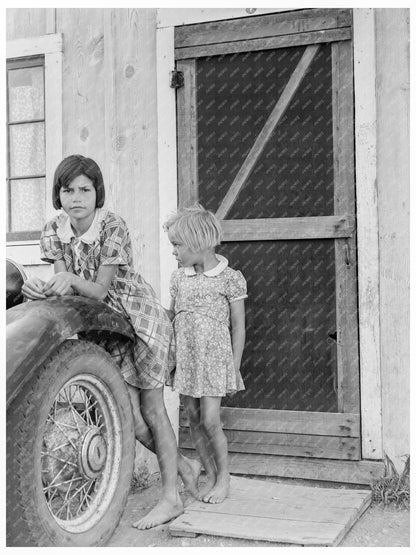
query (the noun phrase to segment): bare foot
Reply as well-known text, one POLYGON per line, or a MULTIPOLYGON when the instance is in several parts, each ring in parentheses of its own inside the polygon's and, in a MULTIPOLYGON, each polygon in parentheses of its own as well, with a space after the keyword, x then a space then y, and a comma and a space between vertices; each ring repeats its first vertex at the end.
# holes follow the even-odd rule
POLYGON ((149 529, 166 523, 183 513, 183 505, 178 494, 176 503, 172 503, 162 498, 155 507, 144 517, 131 525, 141 530, 149 529))
POLYGON ((181 456, 178 460, 178 467, 179 473, 184 484, 186 490, 194 497, 198 497, 198 480, 201 472, 202 466, 200 462, 196 459, 190 459, 186 457, 181 456))
POLYGON ((228 495, 229 491, 229 477, 221 479, 216 478, 218 479, 215 485, 202 499, 203 502, 208 503, 219 503, 223 502, 228 495))
POLYGON ((202 501, 203 501, 205 496, 212 490, 216 483, 216 475, 213 474, 213 475, 208 476, 207 474, 206 481, 203 486, 199 490, 197 498, 202 501))

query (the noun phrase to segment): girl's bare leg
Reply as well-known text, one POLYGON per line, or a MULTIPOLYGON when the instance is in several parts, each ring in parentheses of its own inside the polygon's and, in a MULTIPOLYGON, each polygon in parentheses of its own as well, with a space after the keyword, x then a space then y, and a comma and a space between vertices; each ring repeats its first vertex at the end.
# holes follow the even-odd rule
POLYGON ((198 498, 202 500, 206 493, 212 489, 216 482, 216 474, 217 476, 214 454, 210 448, 209 442, 201 423, 200 399, 191 397, 186 395, 181 395, 181 400, 187 411, 190 427, 191 437, 206 473, 206 482, 203 488, 199 491, 198 498))
POLYGON ((156 505, 148 514, 132 525, 140 529, 148 529, 166 523, 183 512, 183 504, 177 490, 176 481, 178 468, 177 463, 177 450, 176 439, 167 414, 163 398, 163 388, 140 391, 140 400, 141 412, 152 433, 161 474, 162 488, 162 497, 156 505))
POLYGON ((226 498, 229 492, 229 485, 230 479, 228 465, 228 451, 227 440, 222 428, 220 420, 220 413, 221 397, 203 397, 201 400, 201 422, 204 430, 207 436, 212 450, 214 454, 217 471, 216 482, 212 489, 203 497, 203 501, 209 503, 220 503, 226 498))
MULTIPOLYGON (((139 393, 138 389, 127 384, 128 389, 130 394, 130 398, 133 410, 135 431, 135 437, 139 442, 152 452, 156 454, 156 449, 154 439, 151 431, 148 425, 144 419, 141 412, 139 393)), ((198 497, 198 481, 201 471, 201 464, 196 460, 190 459, 184 456, 178 450, 178 472, 185 486, 186 490, 190 492, 194 497, 198 497)))

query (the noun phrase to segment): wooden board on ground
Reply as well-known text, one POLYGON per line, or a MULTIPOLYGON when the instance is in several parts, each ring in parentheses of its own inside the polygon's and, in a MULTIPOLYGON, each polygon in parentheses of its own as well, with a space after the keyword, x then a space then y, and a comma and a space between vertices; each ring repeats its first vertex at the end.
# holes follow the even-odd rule
POLYGON ((183 514, 170 524, 169 529, 173 536, 205 534, 299 545, 318 546, 336 546, 371 503, 371 491, 360 489, 325 488, 308 486, 276 483, 232 476, 229 496, 222 504, 207 504, 196 500, 188 506, 183 514))

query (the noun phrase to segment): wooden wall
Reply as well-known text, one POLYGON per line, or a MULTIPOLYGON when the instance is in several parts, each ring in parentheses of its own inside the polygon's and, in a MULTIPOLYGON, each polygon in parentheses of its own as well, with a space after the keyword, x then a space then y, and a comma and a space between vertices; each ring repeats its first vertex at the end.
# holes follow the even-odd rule
MULTIPOLYGON (((102 169, 106 188, 106 207, 120 214, 126 221, 131 232, 136 269, 150 282, 160 296, 159 215, 159 198, 157 160, 156 61, 156 9, 25 9, 7 9, 7 40, 43 35, 47 33, 63 33, 63 156, 77 153, 94 158, 102 169)), ((157 468, 155 457, 142 447, 137 452, 136 465, 145 464, 153 471, 157 468)), ((45 279, 50 271, 50 266, 33 266, 26 269, 29 273, 45 279)), ((167 406, 170 417, 174 420, 176 416, 176 406, 167 406)))
POLYGON ((63 33, 63 156, 78 153, 95 159, 103 171, 107 195, 106 206, 123 216, 131 230, 136 268, 160 294, 159 247, 159 212, 157 154, 156 68, 156 9, 7 9, 7 40, 42 35, 48 32, 63 33))
MULTIPOLYGON (((160 294, 159 211, 157 155, 156 68, 156 9, 94 9, 8 8, 7 12, 7 40, 53 33, 64 33, 63 86, 63 151, 65 156, 76 152, 93 157, 102 166, 107 188, 107 206, 121 214, 131 229, 137 267, 160 294)), ((380 326, 383 438, 384 451, 400 466, 400 456, 409 452, 409 170, 409 9, 376 9, 377 134, 377 168, 380 278, 380 326)))
POLYGON ((404 460, 400 457, 409 453, 410 446, 409 333, 409 186, 409 9, 377 9, 376 14, 376 71, 377 93, 377 175, 378 199, 380 275, 380 327, 383 443, 384 451, 391 457, 398 468, 402 468, 404 460))
POLYGON ((50 33, 55 32, 47 29, 48 23, 48 17, 53 10, 45 8, 30 9, 26 8, 8 8, 6 11, 6 32, 7 40, 12 40, 37 36, 41 36, 49 32, 50 33))

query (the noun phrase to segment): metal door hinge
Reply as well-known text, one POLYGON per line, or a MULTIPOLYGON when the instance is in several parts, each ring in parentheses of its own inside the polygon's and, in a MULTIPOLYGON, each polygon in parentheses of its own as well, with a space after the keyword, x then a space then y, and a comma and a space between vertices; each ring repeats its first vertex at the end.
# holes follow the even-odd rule
POLYGON ((177 71, 175 70, 170 72, 170 87, 173 88, 179 88, 184 86, 184 75, 182 71, 177 71))

